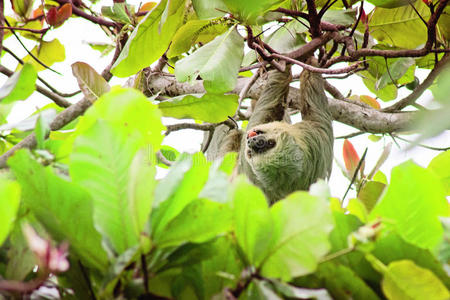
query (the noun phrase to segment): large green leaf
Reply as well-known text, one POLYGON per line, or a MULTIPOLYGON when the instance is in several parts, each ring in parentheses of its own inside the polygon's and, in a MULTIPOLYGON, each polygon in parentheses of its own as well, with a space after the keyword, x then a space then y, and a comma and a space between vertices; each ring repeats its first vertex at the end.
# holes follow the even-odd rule
POLYGON ((216 236, 229 230, 231 226, 232 216, 230 208, 226 204, 222 204, 205 199, 199 199, 193 201, 184 208, 179 215, 174 218, 163 230, 154 235, 154 243, 160 247, 176 246, 186 242, 192 242, 199 243, 204 242, 216 236))
POLYGON ((276 6, 285 0, 249 0, 245 1, 239 0, 223 0, 229 10, 229 12, 233 14, 233 16, 248 24, 255 24, 258 20, 263 19, 263 14, 272 8, 276 8, 276 6))
POLYGON ((435 157, 433 159, 429 164, 427 169, 431 170, 435 175, 440 178, 446 190, 446 195, 450 195, 450 171, 449 173, 450 167, 450 150, 441 153, 435 157))
POLYGON ((73 74, 76 78, 79 86, 85 97, 92 102, 96 100, 102 95, 110 90, 110 87, 106 80, 101 76, 89 65, 83 62, 77 62, 72 65, 72 70, 73 74))
POLYGON ((235 231, 236 238, 249 263, 255 266, 259 266, 268 253, 275 237, 274 226, 267 202, 265 197, 261 190, 247 182, 246 178, 242 176, 235 180, 232 194, 233 196, 235 231))
MULTIPOLYGON (((269 36, 266 41, 270 46, 276 50, 281 53, 287 53, 299 48, 301 46, 306 43, 306 42, 302 34, 308 30, 306 26, 299 22, 293 20, 278 29, 269 36)), ((256 60, 256 54, 255 57, 256 60)))
POLYGON ((183 23, 183 19, 185 10, 185 0, 163 0, 153 9, 144 18, 133 31, 112 68, 112 73, 119 77, 126 77, 135 74, 141 69, 149 66, 165 53, 171 41, 173 36, 179 27, 183 23))
POLYGON ((88 190, 94 200, 94 220, 99 229, 118 253, 122 253, 127 249, 138 243, 140 233, 143 229, 139 220, 146 219, 150 213, 151 193, 138 193, 144 189, 151 189, 154 184, 155 167, 140 159, 141 166, 132 162, 138 150, 145 146, 137 135, 128 135, 123 126, 115 126, 103 120, 98 120, 95 124, 76 138, 73 151, 71 156, 70 173, 73 179, 88 190), (146 174, 144 178, 139 178, 140 173, 146 174), (134 173, 130 175, 132 165, 134 173), (142 186, 136 185, 138 181, 142 186))
POLYGON ((403 79, 403 81, 409 82, 414 79, 415 60, 411 58, 399 58, 394 60, 394 62, 389 65, 389 70, 382 74, 376 84, 376 89, 380 89, 384 88, 388 84, 396 83, 404 75, 405 75, 409 68, 412 68, 412 73, 410 70, 410 74, 408 74, 407 78, 403 79))
POLYGON ((370 21, 369 26, 371 30, 371 35, 379 41, 391 45, 403 48, 413 49, 423 44, 427 37, 427 29, 418 15, 419 14, 427 21, 430 15, 430 9, 421 1, 417 1, 413 4, 417 11, 417 12, 409 5, 402 6, 397 8, 391 9, 376 7, 369 18, 370 21))
MULTIPOLYGON (((32 49, 31 52, 34 56, 38 58, 40 62, 44 63, 46 66, 50 67, 57 62, 61 62, 65 60, 65 49, 63 45, 56 39, 50 41, 41 41, 40 44, 32 49)), ((32 64, 38 73, 39 72, 47 69, 39 63, 32 57, 29 55, 25 56, 22 61, 32 64)))
POLYGON ((219 35, 224 33, 228 29, 228 25, 218 18, 217 20, 192 20, 181 26, 174 36, 169 50, 167 54, 168 58, 175 57, 186 52, 195 44, 200 43, 205 44, 209 42, 219 35))
POLYGON ((411 3, 413 3, 417 0, 371 0, 367 1, 369 2, 376 6, 377 7, 390 8, 394 8, 402 6, 406 6, 410 4, 411 3))
POLYGON ((11 230, 14 223, 19 206, 20 200, 20 187, 18 183, 14 181, 11 181, 6 179, 0 178, 0 242, 0 246, 2 245, 11 230))
POLYGON ((205 183, 207 181, 209 165, 202 153, 197 153, 191 156, 187 155, 181 155, 180 159, 171 168, 169 173, 164 179, 160 181, 155 191, 155 197, 154 208, 151 217, 151 230, 153 236, 158 236, 164 229, 187 205, 197 198, 205 183))
POLYGON ((429 299, 438 300, 445 300, 450 298, 450 293, 446 288, 432 272, 418 266, 414 262, 407 260, 406 260, 392 262, 387 266, 382 283, 382 289, 388 299, 397 300, 429 299))
POLYGON ((428 269, 432 271, 444 284, 448 288, 450 288, 450 279, 441 263, 436 258, 430 250, 420 248, 405 241, 397 234, 393 232, 389 233, 389 234, 379 237, 375 242, 374 248, 372 253, 382 262, 386 265, 394 261, 407 259, 412 261, 420 267, 428 269))
POLYGON ((28 98, 35 90, 35 83, 37 78, 37 74, 33 66, 27 63, 23 67, 21 70, 13 74, 3 85, 0 89, 0 102, 3 104, 7 104, 19 100, 24 100, 28 98))
POLYGON ((317 268, 318 261, 322 257, 329 251, 330 247, 328 239, 328 235, 333 228, 333 220, 330 209, 325 199, 321 197, 316 197, 304 192, 296 192, 285 199, 274 204, 271 209, 270 213, 273 220, 273 224, 275 240, 267 255, 264 259, 261 268, 261 273, 263 276, 280 278, 287 281, 293 277, 311 273, 317 268))
POLYGON ((226 5, 224 4, 222 0, 192 0, 192 3, 195 11, 199 19, 209 19, 218 17, 222 17, 226 13, 227 9, 226 5))
POLYGON ((448 204, 445 198, 445 192, 437 177, 430 171, 422 168, 410 161, 408 161, 394 168, 391 175, 391 183, 388 188, 386 193, 374 208, 370 215, 371 220, 381 217, 386 226, 395 228, 400 235, 407 241, 422 248, 432 248, 438 244, 442 238, 443 230, 439 220, 439 216, 445 216, 448 212, 448 204))
POLYGON ((177 80, 181 82, 188 81, 195 81, 199 75, 203 80, 204 87, 208 92, 217 93, 223 93, 231 91, 235 86, 241 62, 243 57, 244 41, 234 26, 225 33, 217 37, 212 41, 202 47, 192 54, 178 61, 175 66, 175 73, 177 80))
POLYGON ((108 263, 106 253, 101 246, 101 237, 94 227, 93 218, 92 200, 89 195, 81 187, 74 183, 65 180, 53 174, 50 168, 45 168, 35 161, 28 150, 19 150, 8 160, 8 164, 22 187, 23 201, 54 239, 58 241, 68 241, 72 250, 86 265, 104 270, 108 263))
POLYGON ((165 117, 172 117, 180 119, 189 118, 206 122, 217 123, 221 122, 227 119, 228 116, 234 115, 238 105, 238 96, 234 94, 226 95, 205 93, 207 94, 200 94, 184 95, 172 98, 173 99, 161 102, 158 106, 165 117))

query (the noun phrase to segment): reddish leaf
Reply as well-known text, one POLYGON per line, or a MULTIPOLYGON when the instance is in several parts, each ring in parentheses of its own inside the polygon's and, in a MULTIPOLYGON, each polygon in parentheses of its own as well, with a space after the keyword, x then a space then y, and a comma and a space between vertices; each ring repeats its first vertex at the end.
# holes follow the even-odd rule
POLYGON ((344 142, 343 147, 343 156, 346 168, 350 176, 354 176, 353 175, 357 167, 359 160, 360 160, 358 155, 354 147, 351 142, 346 139, 344 142))
POLYGON ((155 2, 148 2, 144 3, 139 9, 139 12, 143 12, 150 11, 158 4, 155 2))
POLYGON ((52 7, 47 13, 47 18, 48 24, 52 26, 57 27, 63 24, 72 14, 72 6, 70 3, 66 3, 57 9, 56 7, 52 7))
POLYGON ((33 10, 31 17, 33 19, 35 19, 44 15, 44 10, 43 12, 42 6, 39 6, 37 9, 33 10))
POLYGON ((368 19, 366 14, 363 8, 361 11, 361 18, 360 18, 362 23, 366 25, 368 24, 368 19))
POLYGON ((360 102, 361 101, 376 109, 380 109, 380 105, 375 98, 366 95, 362 95, 358 98, 360 98, 360 102))

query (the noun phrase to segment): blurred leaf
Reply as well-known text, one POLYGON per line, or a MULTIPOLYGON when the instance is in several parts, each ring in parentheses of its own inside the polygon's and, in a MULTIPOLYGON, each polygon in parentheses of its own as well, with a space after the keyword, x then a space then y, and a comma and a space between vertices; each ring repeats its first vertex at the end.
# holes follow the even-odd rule
POLYGON ((145 192, 145 189, 152 187, 155 173, 154 166, 147 165, 146 170, 144 164, 130 168, 137 151, 145 145, 140 141, 139 137, 127 135, 126 131, 103 120, 98 120, 96 124, 91 127, 76 138, 71 156, 70 173, 74 181, 86 188, 90 193, 94 201, 94 219, 97 226, 119 254, 138 243, 139 235, 143 228, 137 225, 138 220, 146 219, 150 212, 151 194, 140 197, 140 191, 145 192), (148 176, 140 179, 136 173, 142 172, 148 176), (144 185, 139 186, 133 179, 138 182, 144 185), (140 210, 144 206, 148 209, 140 210), (133 168, 141 168, 136 170, 133 168))
POLYGON ((388 143, 384 148, 382 153, 376 163, 374 167, 371 171, 367 177, 368 179, 372 179, 375 174, 388 158, 391 151, 392 145, 392 143, 388 143))
POLYGON ((234 229, 237 241, 242 250, 246 256, 251 265, 258 266, 262 263, 269 253, 274 241, 275 233, 274 223, 270 214, 269 208, 265 197, 261 190, 248 182, 245 177, 239 176, 233 183, 233 188, 232 195, 233 199, 235 228, 234 229))
POLYGON ((380 105, 375 98, 365 95, 361 95, 360 97, 359 95, 359 100, 367 104, 373 108, 378 109, 380 109, 380 105))
POLYGON ((142 5, 139 9, 139 12, 151 11, 158 3, 154 2, 147 2, 143 4, 142 5))
MULTIPOLYGON (((438 257, 440 261, 448 265, 450 261, 450 218, 446 217, 448 218, 441 218, 441 222, 443 226, 444 230, 444 235, 443 240, 439 248, 439 252, 438 257)), ((443 282, 446 284, 447 288, 450 288, 448 284, 450 280, 449 276, 445 277, 449 279, 449 280, 443 282)))
POLYGON ((11 0, 12 8, 16 14, 17 13, 20 16, 24 18, 29 17, 30 14, 33 6, 33 0, 11 0))
POLYGON ((434 254, 429 250, 420 248, 405 241, 397 234, 393 232, 391 232, 386 235, 383 235, 376 239, 373 251, 373 254, 381 261, 385 264, 388 264, 392 262, 407 259, 412 261, 419 266, 430 270, 442 281, 447 288, 450 288, 450 278, 447 274, 443 266, 437 260, 434 254))
POLYGON ((130 14, 134 12, 134 10, 133 6, 129 5, 124 2, 114 2, 114 6, 102 6, 101 9, 102 15, 116 22, 123 24, 131 24, 132 22, 127 12, 130 14))
POLYGON ((167 54, 168 57, 170 58, 178 56, 186 52, 194 45, 200 43, 205 44, 211 41, 217 36, 222 34, 227 31, 228 25, 219 19, 214 20, 192 20, 180 27, 172 39, 172 43, 167 54))
POLYGON ((417 0, 371 0, 367 1, 369 2, 376 6, 377 7, 390 8, 394 8, 402 6, 406 6, 410 4, 408 3, 413 3, 417 0))
POLYGON ((329 300, 333 300, 329 294, 326 289, 311 289, 301 288, 276 280, 270 280, 271 284, 274 286, 275 290, 279 292, 280 294, 289 298, 300 299, 308 299, 329 300))
POLYGON ((192 3, 195 11, 199 19, 203 20, 205 19, 209 19, 224 16, 227 10, 227 7, 222 0, 192 0, 192 3))
POLYGON ((78 84, 84 95, 89 101, 93 102, 103 94, 109 91, 110 87, 106 80, 101 76, 89 65, 85 63, 81 62, 77 62, 72 65, 72 71, 77 80, 78 84))
POLYGON ((11 103, 18 100, 25 100, 34 92, 36 88, 35 83, 37 78, 37 74, 35 70, 32 65, 27 63, 22 68, 20 71, 16 72, 10 77, 6 81, 0 89, 0 103, 5 104, 11 103))
POLYGON ((40 115, 39 114, 37 121, 36 120, 35 132, 36 140, 38 149, 45 149, 44 144, 46 136, 48 135, 50 131, 49 122, 44 118, 40 115))
POLYGON ((15 123, 5 124, 1 126, 0 127, 0 131, 6 130, 10 130, 14 129, 22 131, 28 131, 34 129, 37 123, 38 119, 39 118, 40 118, 49 124, 53 121, 57 114, 56 110, 51 108, 51 109, 44 110, 37 114, 28 117, 20 121, 15 123))
POLYGON ((435 157, 433 159, 428 166, 427 169, 432 171, 435 175, 440 178, 446 190, 446 195, 450 195, 450 171, 449 173, 450 167, 450 150, 441 153, 435 157))
POLYGON ((19 150, 7 161, 9 165, 21 186, 23 195, 22 198, 24 202, 54 239, 58 241, 68 241, 72 250, 87 265, 101 270, 105 269, 108 263, 108 259, 101 245, 101 237, 94 227, 92 205, 90 196, 79 186, 74 183, 65 180, 53 174, 50 168, 45 168, 35 161, 28 150, 19 150))
POLYGON ((347 172, 350 178, 352 178, 354 173, 355 173, 357 167, 360 159, 354 147, 350 141, 346 139, 345 138, 343 145, 343 156, 347 172))
POLYGON ((182 155, 177 162, 170 168, 170 172, 164 179, 159 182, 155 191, 155 201, 153 204, 153 211, 151 217, 151 226, 152 236, 158 236, 171 221, 190 203, 197 198, 207 179, 209 166, 210 164, 203 155, 202 153, 196 153, 194 156, 182 155))
POLYGON ((385 189, 386 185, 387 184, 376 181, 367 181, 360 190, 358 194, 358 198, 364 205, 367 210, 367 212, 370 212, 373 208, 382 194, 385 189))
POLYGON ((357 198, 353 198, 349 200, 347 207, 346 207, 349 213, 358 217, 363 223, 367 223, 368 212, 363 202, 361 201, 357 198))
POLYGON ((190 203, 172 220, 171 220, 163 230, 154 235, 154 243, 161 247, 176 246, 188 242, 201 243, 229 230, 231 226, 232 216, 231 212, 228 206, 204 199, 198 199, 190 203))
POLYGON ((3 178, 0 178, 0 236, 0 246, 3 244, 13 226, 19 206, 20 200, 20 187, 17 182, 8 180, 3 178))
MULTIPOLYGON (((389 65, 389 70, 382 74, 376 84, 376 89, 382 89, 387 85, 392 83, 396 83, 402 76, 406 74, 406 73, 410 67, 415 68, 415 60, 412 58, 397 58, 393 63, 389 65)), ((408 78, 408 81, 412 78, 408 78)), ((414 75, 414 70, 413 73, 414 75)))
POLYGON ((5 273, 1 275, 6 279, 17 280, 21 281, 25 279, 30 272, 32 271, 36 264, 35 256, 30 249, 28 244, 23 235, 22 229, 19 222, 16 221, 16 226, 13 227, 8 238, 9 241, 12 246, 9 249, 7 253, 7 263, 5 273))
POLYGON ((271 207, 270 212, 274 226, 274 240, 270 249, 261 266, 261 273, 263 276, 280 278, 286 281, 294 277, 310 273, 316 269, 319 259, 325 255, 329 250, 330 246, 328 239, 328 235, 333 228, 334 223, 332 217, 331 212, 325 199, 312 196, 304 192, 295 192, 282 201, 276 203, 271 207), (301 253, 297 249, 302 249, 301 253))
POLYGON ((198 94, 184 95, 172 98, 172 99, 160 102, 158 106, 164 116, 182 119, 189 118, 206 122, 217 123, 224 121, 230 116, 234 115, 238 105, 238 96, 234 94, 226 95, 206 93, 207 94, 198 94))
POLYGON ((356 9, 344 9, 346 10, 338 9, 328 9, 323 16, 322 20, 325 21, 329 22, 333 24, 344 25, 350 25, 354 23, 356 19, 356 9))
POLYGON ((384 292, 388 299, 427 299, 443 300, 448 299, 450 295, 447 289, 431 271, 417 266, 413 261, 406 260, 392 262, 388 265, 382 283, 383 292, 384 292))
POLYGON ((415 165, 413 162, 409 161, 393 168, 391 176, 391 182, 384 196, 375 206, 370 215, 370 219, 381 217, 386 227, 394 227, 399 234, 407 241, 420 247, 430 249, 436 246, 443 234, 443 230, 438 217, 448 215, 448 204, 445 198, 445 193, 441 184, 435 184, 439 181, 432 172, 415 165))
POLYGON ((375 8, 369 17, 369 24, 371 31, 371 35, 381 43, 385 43, 391 45, 402 48, 410 49, 414 49, 422 45, 427 38, 427 34, 426 27, 423 23, 418 14, 427 21, 430 15, 430 9, 421 1, 415 1, 413 5, 416 8, 417 12, 409 5, 405 5, 397 8, 389 9, 378 7, 375 8))
POLYGON ((274 8, 285 0, 249 0, 245 1, 237 0, 223 0, 229 11, 235 17, 240 20, 249 25, 256 24, 258 20, 263 18, 263 14, 273 8, 274 8))
MULTIPOLYGON (((162 145, 160 150, 161 154, 168 160, 172 162, 176 161, 180 153, 174 148, 166 145, 162 145)), ((169 168, 168 166, 159 161, 158 157, 157 156, 158 162, 158 167, 159 167, 167 169, 169 168)))
POLYGON ((56 7, 52 7, 47 13, 46 19, 49 25, 56 27, 54 28, 61 26, 72 14, 72 4, 70 3, 66 3, 61 6, 57 8, 56 7))
POLYGON ((215 38, 214 40, 203 46, 192 54, 178 61, 175 65, 175 74, 178 81, 183 82, 187 81, 192 82, 196 80, 199 75, 202 78, 204 87, 207 92, 220 94, 231 91, 235 87, 237 80, 237 76, 243 56, 244 40, 233 26, 225 33, 215 38))
MULTIPOLYGON (((35 46, 31 51, 31 53, 47 66, 51 67, 54 63, 63 61, 66 59, 65 54, 65 49, 63 45, 56 39, 50 41, 41 41, 39 45, 35 46)), ((38 73, 39 72, 47 69, 39 63, 33 58, 29 55, 25 56, 22 61, 32 64, 38 73)))
POLYGON ((168 0, 162 0, 152 11, 148 13, 133 31, 126 43, 117 60, 114 64, 111 71, 116 76, 121 77, 125 77, 136 74, 139 70, 150 65, 158 59, 167 49, 171 41, 173 36, 181 24, 182 26, 185 9, 185 0, 175 0, 168 2, 168 0), (165 20, 161 19, 166 16, 165 20))

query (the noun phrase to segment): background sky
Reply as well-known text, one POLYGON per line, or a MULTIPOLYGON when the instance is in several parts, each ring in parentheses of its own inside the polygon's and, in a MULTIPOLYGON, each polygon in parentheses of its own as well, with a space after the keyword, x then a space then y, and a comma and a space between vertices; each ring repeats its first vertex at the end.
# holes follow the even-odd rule
MULTIPOLYGON (((49 41, 56 38, 64 45, 66 58, 64 62, 55 64, 51 67, 64 75, 59 75, 47 70, 39 73, 40 76, 60 91, 68 93, 78 90, 77 80, 72 76, 71 64, 78 61, 87 63, 100 73, 111 61, 112 53, 102 57, 100 52, 92 49, 87 42, 104 43, 114 43, 111 39, 96 25, 84 19, 78 18, 71 18, 60 27, 55 30, 51 30, 45 35, 44 40, 49 41)), ((397 139, 397 144, 393 142, 391 155, 381 169, 388 177, 393 166, 410 159, 422 166, 426 167, 433 157, 441 152, 418 147, 406 150, 409 144, 397 139)), ((182 130, 171 134, 165 138, 164 143, 176 148, 180 152, 194 152, 199 151, 203 133, 195 130, 182 130)), ((370 171, 380 156, 386 144, 393 141, 389 136, 376 142, 369 141, 367 134, 350 139, 359 155, 363 154, 365 147, 369 148, 366 158, 366 174, 370 171)), ((29 116, 38 108, 50 103, 49 99, 36 92, 29 99, 16 103, 8 119, 9 122, 17 122, 29 116)), ((330 83, 338 87, 342 94, 347 95, 351 90, 352 94, 373 96, 364 85, 360 77, 355 75, 343 80, 330 80, 330 83)), ((333 171, 329 183, 333 197, 342 197, 350 182, 344 178, 339 167, 334 162, 333 171)), ((422 144, 438 147, 448 147, 450 143, 450 132, 446 131, 437 137, 426 140, 422 144)), ((13 51, 20 57, 26 56, 26 52, 13 36, 4 41, 4 45, 13 51)), ((340 136, 355 132, 358 130, 334 121, 334 136, 340 136)), ((335 141, 334 147, 335 159, 343 165, 342 151, 343 139, 335 141)), ((1 58, 1 64, 13 70, 17 67, 17 63, 8 53, 1 58)), ((423 94, 418 103, 426 106, 433 105, 431 93, 428 91, 423 94)), ((127 79, 113 77, 109 84, 114 85, 123 85, 127 79)), ((112 1, 101 1, 93 7, 95 11, 100 11, 101 5, 112 5, 112 1)), ((10 1, 5 1, 5 15, 12 15, 10 1)), ((402 87, 399 91, 399 100, 411 92, 402 87)), ((35 43, 22 37, 22 40, 30 51, 35 43)), ((422 81, 429 71, 421 70, 415 74, 422 81)), ((168 124, 176 122, 187 122, 187 120, 180 121, 164 117, 163 123, 168 124)), ((163 177, 168 171, 164 169, 159 169, 157 177, 163 177)), ((300 67, 294 65, 293 72, 295 74, 302 72, 300 67)), ((413 141, 417 135, 405 135, 404 137, 413 141)), ((127 1, 127 3, 138 6, 141 1, 127 1)), ((6 81, 7 77, 2 75, 0 79, 0 86, 6 81)), ((75 102, 82 98, 78 94, 71 101, 75 102)), ((389 105, 393 102, 385 103, 379 100, 382 107, 389 105)), ((352 191, 346 199, 356 194, 352 191)), ((40 1, 35 1, 37 6, 40 1)), ((298 86, 298 82, 293 84, 298 86)))

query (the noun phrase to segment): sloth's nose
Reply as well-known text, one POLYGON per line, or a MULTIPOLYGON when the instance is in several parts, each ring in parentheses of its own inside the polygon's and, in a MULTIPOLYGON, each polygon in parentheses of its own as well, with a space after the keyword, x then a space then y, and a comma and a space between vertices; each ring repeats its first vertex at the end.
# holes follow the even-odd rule
POLYGON ((257 136, 250 137, 247 141, 248 146, 256 150, 256 149, 260 149, 265 147, 266 143, 266 139, 262 136, 256 135, 257 136))

